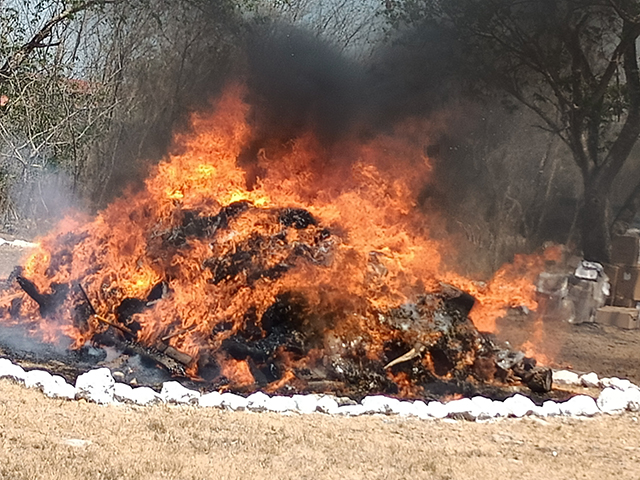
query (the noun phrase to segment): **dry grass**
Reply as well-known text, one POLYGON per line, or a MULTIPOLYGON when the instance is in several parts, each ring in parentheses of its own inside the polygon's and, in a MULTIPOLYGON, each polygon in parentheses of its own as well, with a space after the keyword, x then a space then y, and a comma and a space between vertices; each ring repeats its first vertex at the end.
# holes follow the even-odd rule
POLYGON ((484 424, 377 417, 336 418, 320 415, 286 417, 274 414, 260 414, 179 407, 138 408, 121 406, 100 406, 88 403, 47 399, 39 392, 2 380, 0 386, 0 479, 254 479, 425 479, 508 478, 530 479, 609 478, 627 479, 638 478, 640 459, 640 431, 636 417, 629 415, 593 419, 507 420, 484 424))

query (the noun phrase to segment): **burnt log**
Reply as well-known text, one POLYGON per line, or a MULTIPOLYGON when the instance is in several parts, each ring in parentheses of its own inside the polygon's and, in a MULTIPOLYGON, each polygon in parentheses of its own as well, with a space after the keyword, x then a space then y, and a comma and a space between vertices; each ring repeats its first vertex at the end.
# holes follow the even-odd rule
POLYGON ((164 343, 160 341, 155 344, 155 349, 170 358, 186 366, 190 365, 193 361, 193 357, 189 355, 179 351, 173 347, 164 343))
POLYGON ((522 382, 531 390, 536 393, 546 393, 552 391, 552 369, 545 367, 537 366, 535 359, 526 358, 512 367, 512 370, 516 376, 520 378, 522 382))
POLYGON ((550 368, 542 367, 536 367, 527 378, 523 378, 523 382, 534 392, 539 393, 546 393, 551 391, 553 387, 552 378, 553 380, 552 371, 550 368))
POLYGON ((101 347, 111 347, 124 354, 130 356, 138 355, 142 359, 148 363, 154 364, 167 371, 172 375, 181 376, 185 376, 185 366, 191 363, 193 359, 189 356, 185 354, 180 355, 174 355, 176 358, 171 357, 174 351, 180 354, 182 353, 160 342, 160 344, 164 351, 155 347, 145 346, 134 340, 128 339, 123 339, 120 330, 112 326, 105 331, 94 335, 91 342, 96 346, 101 347), (189 362, 183 364, 181 360, 189 362), (168 348, 172 349, 167 353, 168 348))
POLYGON ((119 345, 123 348, 123 352, 129 355, 135 354, 162 366, 168 370, 172 375, 185 376, 186 372, 183 364, 170 356, 153 347, 144 346, 137 342, 133 341, 125 341, 119 345))
POLYGON ((69 289, 68 285, 53 283, 51 285, 52 294, 45 294, 41 293, 35 284, 30 280, 22 276, 18 275, 16 281, 23 291, 37 303, 42 317, 46 317, 54 313, 64 301, 68 293, 69 289))
POLYGON ((310 226, 316 226, 318 223, 311 213, 306 210, 298 208, 286 208, 281 211, 279 215, 279 222, 288 227, 292 227, 296 229, 304 229, 310 226))
POLYGON ((200 212, 193 210, 182 210, 182 220, 180 225, 173 229, 163 237, 165 243, 177 247, 181 247, 185 245, 188 238, 210 238, 214 237, 218 230, 227 228, 229 220, 244 212, 253 206, 249 201, 240 201, 231 203, 227 206, 222 208, 218 214, 212 216, 200 215, 200 212))

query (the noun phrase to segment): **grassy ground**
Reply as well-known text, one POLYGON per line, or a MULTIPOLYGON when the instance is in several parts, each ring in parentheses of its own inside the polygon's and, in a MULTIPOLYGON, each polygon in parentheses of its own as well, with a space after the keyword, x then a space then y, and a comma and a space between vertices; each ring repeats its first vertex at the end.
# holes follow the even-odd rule
POLYGON ((0 386, 0 479, 14 480, 27 479, 298 479, 567 479, 598 478, 637 479, 640 475, 640 430, 637 418, 631 414, 589 419, 510 419, 489 423, 480 423, 408 419, 393 417, 334 418, 318 414, 307 416, 222 411, 189 407, 143 407, 108 406, 48 399, 39 392, 2 380, 0 386))

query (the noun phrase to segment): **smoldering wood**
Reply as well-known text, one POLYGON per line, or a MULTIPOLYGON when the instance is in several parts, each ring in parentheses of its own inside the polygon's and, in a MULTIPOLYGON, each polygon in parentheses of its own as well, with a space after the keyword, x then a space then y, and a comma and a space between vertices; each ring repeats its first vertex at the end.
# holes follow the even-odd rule
POLYGON ((253 206, 249 201, 239 201, 232 203, 225 207, 216 215, 211 216, 203 215, 199 212, 195 210, 182 210, 182 219, 179 225, 171 230, 163 236, 163 240, 166 244, 181 247, 185 245, 188 238, 210 238, 214 236, 218 230, 228 227, 228 221, 253 206))
POLYGON ((404 362, 409 361, 420 356, 421 354, 420 348, 413 347, 410 351, 385 365, 384 369, 387 369, 404 362))
POLYGON ((533 392, 540 393, 545 393, 552 390, 552 372, 550 368, 542 367, 536 367, 520 378, 533 392))
POLYGON ((198 326, 194 325, 186 329, 178 329, 175 331, 169 334, 162 337, 160 341, 165 342, 177 336, 189 333, 197 327, 198 326))
POLYGON ((40 314, 44 317, 51 315, 64 301, 68 292, 68 285, 52 284, 52 294, 45 294, 41 293, 35 284, 30 280, 20 275, 15 278, 17 283, 24 292, 38 304, 40 314))
POLYGON ((538 366, 536 360, 532 358, 522 357, 511 366, 511 369, 518 378, 533 391, 539 393, 544 393, 549 392, 552 388, 552 372, 551 368, 538 366))
MULTIPOLYGON (((94 337, 94 341, 97 345, 112 346, 130 355, 138 355, 162 366, 173 374, 184 376, 185 372, 184 367, 192 363, 194 359, 159 340, 154 347, 145 346, 135 341, 135 332, 126 326, 111 321, 98 314, 91 301, 85 289, 79 283, 75 285, 79 292, 84 303, 88 308, 88 314, 102 323, 118 330, 125 335, 124 340, 108 332, 94 337)), ((18 275, 15 282, 39 305, 40 314, 45 317, 53 313, 63 302, 69 292, 68 286, 58 287, 53 294, 42 294, 32 281, 18 275)), ((124 299, 119 308, 124 304, 131 299, 124 299)), ((139 313, 143 309, 133 309, 134 313, 139 313)), ((132 309, 127 311, 131 315, 132 309)))
MULTIPOLYGON (((123 325, 119 325, 104 318, 97 314, 86 292, 79 283, 78 286, 91 310, 94 317, 100 321, 126 334, 125 341, 122 345, 124 351, 132 351, 137 354, 142 355, 166 367, 170 372, 184 375, 184 369, 171 360, 174 360, 183 366, 189 366, 193 361, 193 357, 179 351, 160 340, 152 347, 145 346, 136 341, 136 334, 139 329, 137 322, 130 321, 129 324, 134 326, 135 331, 123 325)), ((158 288, 158 286, 164 287, 164 282, 160 282, 159 284, 153 287, 145 302, 137 299, 125 298, 120 304, 116 310, 116 315, 123 324, 130 319, 133 314, 140 313, 146 309, 152 301, 155 301, 161 297, 165 288, 158 288)), ((114 344, 118 341, 113 339, 114 344)))
POLYGON ((162 353, 166 356, 176 361, 185 366, 189 365, 193 362, 193 358, 189 355, 179 351, 173 347, 162 342, 163 341, 157 341, 154 347, 157 351, 162 353))
POLYGON ((8 357, 14 362, 26 369, 44 369, 62 376, 68 381, 73 383, 79 375, 98 366, 106 359, 107 355, 103 349, 87 345, 75 350, 69 349, 67 345, 57 345, 41 342, 32 336, 28 328, 24 326, 5 326, 0 329, 0 357, 8 357))
POLYGON ((167 354, 153 347, 149 347, 133 341, 127 341, 123 343, 123 351, 128 354, 132 354, 139 355, 165 367, 172 375, 185 376, 186 374, 184 364, 167 354))
POLYGON ((318 223, 311 213, 303 209, 297 208, 286 208, 281 211, 279 215, 279 220, 284 226, 299 229, 303 229, 313 225, 317 225, 318 223))
POLYGON ((185 365, 166 353, 154 347, 146 346, 141 344, 136 341, 124 339, 119 334, 109 328, 107 331, 94 335, 92 340, 95 345, 103 347, 111 347, 122 353, 130 356, 137 355, 149 362, 154 363, 164 368, 173 375, 185 376, 185 365))

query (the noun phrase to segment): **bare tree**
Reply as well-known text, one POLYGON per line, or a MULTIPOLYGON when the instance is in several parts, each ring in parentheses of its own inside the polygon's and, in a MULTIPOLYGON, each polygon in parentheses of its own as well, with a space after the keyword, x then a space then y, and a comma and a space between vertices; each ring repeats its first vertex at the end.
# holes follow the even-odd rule
POLYGON ((368 57, 383 34, 384 20, 382 16, 383 10, 376 0, 355 1, 351 0, 246 0, 245 4, 248 10, 264 17, 283 21, 292 25, 302 27, 312 32, 316 35, 333 44, 345 53, 355 58, 364 59, 368 57))
POLYGON ((13 50, 8 56, 0 68, 0 82, 8 80, 36 49, 47 49, 61 44, 61 40, 52 39, 55 31, 61 29, 63 30, 76 14, 93 8, 100 7, 114 2, 114 0, 87 0, 87 1, 61 2, 59 13, 54 14, 26 41, 13 50))
POLYGON ((31 3, 33 2, 14 2, 0 14, 1 36, 6 40, 0 52, 3 56, 0 72, 0 94, 3 99, 0 109, 0 169, 3 177, 4 221, 36 215, 36 210, 47 215, 52 214, 54 191, 63 188, 72 192, 77 189, 79 174, 83 167, 88 145, 100 134, 100 130, 112 107, 100 100, 99 87, 79 78, 74 78, 74 59, 77 55, 78 40, 90 12, 113 2, 107 1, 31 3), (46 174, 55 170, 65 171, 66 175, 56 177, 57 188, 45 184, 55 177, 46 174), (24 210, 20 213, 16 205, 21 205, 24 210))
POLYGON ((98 207, 125 185, 136 170, 138 158, 156 158, 162 155, 174 123, 196 102, 190 96, 199 93, 206 96, 238 40, 240 23, 232 1, 211 2, 204 0, 63 1, 37 2, 29 0, 16 0, 0 12, 0 187, 5 221, 52 214, 58 204, 53 197, 68 193, 98 207))
POLYGON ((388 2, 388 16, 397 28, 408 24, 454 32, 460 45, 459 56, 451 60, 465 63, 473 73, 466 78, 481 78, 488 86, 504 90, 541 119, 540 127, 558 136, 569 148, 582 176, 583 202, 581 213, 581 232, 583 253, 587 259, 605 262, 609 260, 611 219, 610 197, 617 175, 627 160, 640 132, 640 78, 636 45, 640 30, 640 13, 637 2, 629 0, 519 0, 401 0, 388 2))

